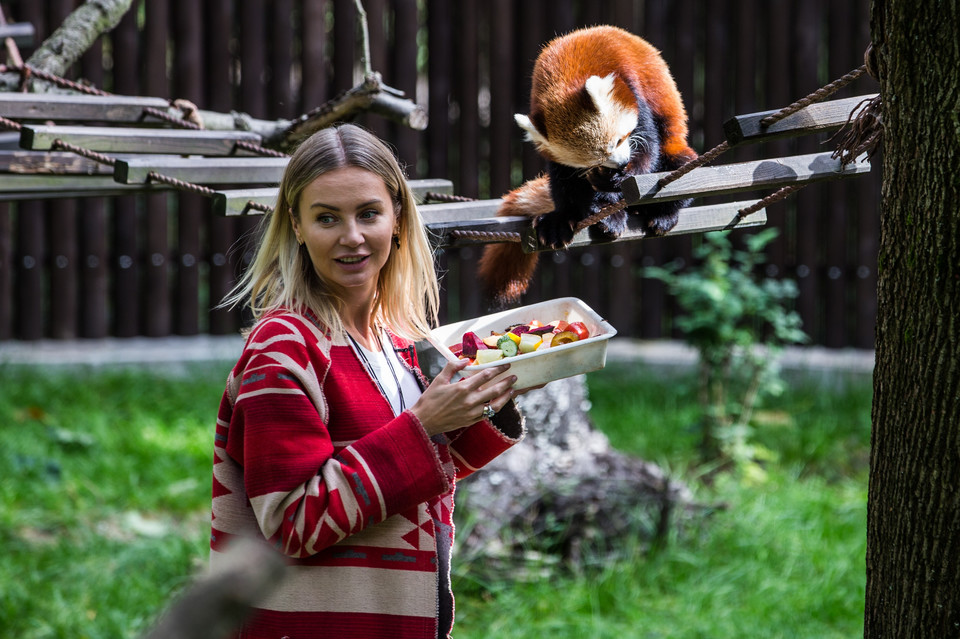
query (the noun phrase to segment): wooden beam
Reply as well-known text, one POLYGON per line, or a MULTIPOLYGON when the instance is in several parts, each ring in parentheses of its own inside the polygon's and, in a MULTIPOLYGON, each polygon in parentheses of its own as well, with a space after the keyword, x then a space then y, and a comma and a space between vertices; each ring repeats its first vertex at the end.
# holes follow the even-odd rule
POLYGON ((420 207, 420 212, 427 226, 436 225, 441 225, 446 222, 469 221, 496 217, 497 212, 502 202, 502 199, 490 199, 462 202, 428 204, 420 207))
MULTIPOLYGON (((258 215, 263 212, 253 207, 249 204, 272 207, 276 200, 278 189, 273 187, 217 191, 213 196, 213 213, 224 216, 258 215)), ((418 203, 423 201, 426 193, 431 192, 449 194, 453 193, 453 184, 450 180, 438 179, 424 179, 420 180, 410 180, 409 184, 418 203)))
POLYGON ((756 142, 783 137, 804 135, 843 126, 848 120, 852 111, 861 103, 876 96, 877 94, 866 95, 812 104, 801 110, 767 127, 760 125, 762 120, 778 111, 774 110, 736 116, 726 121, 723 126, 726 139, 730 146, 745 142, 756 142))
POLYGON ((98 127, 88 126, 24 126, 21 130, 20 146, 32 150, 51 150, 56 139, 90 150, 105 153, 137 153, 218 156, 234 155, 237 141, 260 143, 260 137, 254 133, 238 131, 211 131, 182 129, 98 127))
POLYGON ((653 201, 663 201, 702 197, 758 190, 800 183, 838 179, 864 174, 870 172, 870 163, 859 161, 843 166, 840 160, 832 158, 830 153, 821 153, 715 166, 700 167, 659 189, 656 182, 668 173, 649 174, 631 177, 624 181, 621 186, 624 198, 633 205, 653 201))
POLYGON ((109 96, 93 96, 77 94, 63 94, 7 93, 0 93, 0 115, 15 120, 66 121, 84 121, 126 123, 139 122, 144 119, 144 109, 153 108, 165 111, 170 107, 166 99, 147 97, 109 96))
POLYGON ((173 188, 165 185, 130 185, 118 184, 111 175, 73 175, 51 174, 5 174, 0 177, 0 201, 12 201, 82 197, 92 197, 126 195, 166 190, 173 188))
MULTIPOLYGON (((516 233, 521 235, 521 246, 525 253, 555 250, 539 246, 531 226, 529 218, 520 216, 495 217, 501 199, 464 203, 429 205, 421 208, 425 222, 437 247, 449 247, 489 243, 491 240, 459 238, 450 235, 454 231, 478 231, 492 233, 516 233)), ((750 200, 713 205, 684 208, 680 210, 678 224, 666 235, 670 236, 721 230, 730 227, 740 210, 754 204, 757 200, 750 200)), ((647 236, 638 217, 629 215, 627 229, 620 237, 613 240, 592 238, 588 228, 575 235, 569 247, 603 244, 643 239, 647 236)), ((742 228, 763 225, 767 220, 765 211, 761 210, 745 217, 735 227, 742 228)))
MULTIPOLYGON (((62 175, 66 176, 75 175, 113 175, 114 171, 113 167, 81 156, 71 152, 14 150, 0 149, 0 175, 7 173, 30 175, 35 174, 62 175)), ((160 158, 168 156, 146 156, 138 154, 119 154, 111 157, 124 160, 134 158, 143 159, 154 157, 160 158)), ((0 177, 0 190, 6 190, 4 178, 0 177)))
POLYGON ((154 172, 191 183, 208 185, 253 184, 267 185, 278 184, 289 158, 258 157, 240 158, 188 158, 166 157, 164 158, 117 160, 114 176, 119 183, 134 184, 147 184, 149 172, 154 172))
POLYGON ((35 27, 30 23, 23 22, 19 23, 14 23, 0 24, 0 42, 8 38, 12 38, 15 44, 19 47, 33 46, 35 35, 35 27))
MULTIPOLYGON (((113 168, 107 165, 93 161, 70 152, 42 152, 10 150, 0 150, 0 174, 10 173, 21 174, 80 175, 113 175, 113 168)), ((7 190, 6 177, 0 177, 0 191, 7 190)))

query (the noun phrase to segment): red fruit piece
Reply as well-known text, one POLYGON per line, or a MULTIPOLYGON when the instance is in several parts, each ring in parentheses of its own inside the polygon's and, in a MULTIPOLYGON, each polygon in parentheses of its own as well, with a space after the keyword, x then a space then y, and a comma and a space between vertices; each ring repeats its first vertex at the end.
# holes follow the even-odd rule
POLYGON ((576 333, 579 339, 585 339, 589 337, 589 331, 584 323, 577 321, 569 324, 566 330, 572 331, 576 333))
POLYGON ((483 350, 489 348, 476 333, 469 331, 464 333, 462 341, 462 356, 464 357, 475 358, 478 350, 483 350))

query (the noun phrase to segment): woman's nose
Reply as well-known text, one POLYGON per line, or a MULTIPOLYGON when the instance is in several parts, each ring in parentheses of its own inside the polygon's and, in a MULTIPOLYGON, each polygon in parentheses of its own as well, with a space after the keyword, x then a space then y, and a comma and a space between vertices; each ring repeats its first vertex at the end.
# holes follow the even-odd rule
POLYGON ((348 222, 342 227, 343 231, 341 235, 340 242, 345 245, 350 246, 357 246, 363 243, 364 237, 358 224, 354 222, 348 222))

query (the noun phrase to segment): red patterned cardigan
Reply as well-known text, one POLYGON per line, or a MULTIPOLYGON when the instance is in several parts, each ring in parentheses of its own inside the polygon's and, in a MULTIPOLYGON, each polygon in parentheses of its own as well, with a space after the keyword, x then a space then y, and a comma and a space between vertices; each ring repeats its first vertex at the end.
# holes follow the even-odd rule
MULTIPOLYGON (((455 481, 484 465, 523 438, 523 421, 512 402, 493 418, 431 440, 410 410, 396 416, 347 342, 336 342, 303 315, 281 312, 261 320, 248 337, 241 357, 229 376, 218 416, 214 448, 211 551, 211 567, 216 570, 232 538, 243 536, 267 541, 288 558, 288 573, 281 585, 261 604, 238 637, 303 639, 313 637, 419 639, 449 636, 453 618, 453 600, 449 588, 449 554, 453 539, 452 509, 455 481)), ((424 386, 413 348, 399 351, 424 386)), ((394 338, 396 348, 410 346, 394 338)))

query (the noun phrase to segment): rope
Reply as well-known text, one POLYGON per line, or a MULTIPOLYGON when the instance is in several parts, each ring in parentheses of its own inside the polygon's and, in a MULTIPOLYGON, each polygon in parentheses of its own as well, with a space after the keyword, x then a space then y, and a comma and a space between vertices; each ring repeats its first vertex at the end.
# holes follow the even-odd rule
POLYGON ((144 107, 143 111, 145 115, 149 115, 158 119, 162 120, 180 128, 195 130, 202 130, 202 127, 192 122, 179 118, 159 109, 152 107, 144 107))
POLYGON ((216 191, 208 187, 191 183, 152 171, 147 174, 147 182, 160 182, 174 187, 180 190, 191 192, 210 197, 214 195, 216 191))
POLYGON ((260 145, 244 140, 240 140, 235 143, 235 148, 245 150, 265 156, 281 158, 289 157, 289 155, 285 153, 264 147, 260 145))
POLYGON ((691 171, 712 161, 731 147, 727 141, 723 141, 712 149, 701 155, 693 160, 687 162, 683 165, 659 180, 656 185, 658 190, 662 188, 691 171))
POLYGON ((476 199, 471 197, 435 192, 426 192, 424 195, 424 201, 432 201, 453 203, 456 202, 465 202, 476 201, 476 199))
POLYGON ((99 163, 111 166, 115 166, 116 162, 115 158, 78 146, 65 142, 61 139, 57 138, 51 144, 52 149, 68 151, 99 163))
POLYGON ((52 83, 62 88, 66 88, 90 95, 107 96, 112 95, 97 88, 67 79, 31 66, 26 64, 19 65, 6 65, 0 66, 0 72, 16 72, 21 74, 21 83, 25 84, 30 77, 35 77, 52 83))
POLYGON ((502 231, 504 232, 468 230, 454 230, 449 233, 449 236, 455 239, 475 240, 485 242, 504 242, 517 243, 521 242, 521 234, 516 232, 502 231))
POLYGON ((739 210, 733 221, 722 230, 729 230, 735 227, 747 216, 786 198, 793 193, 807 186, 807 184, 797 184, 784 187, 765 197, 749 206, 739 210))
POLYGON ((760 122, 761 127, 767 127, 804 108, 815 102, 819 102, 847 85, 867 72, 867 65, 865 64, 812 93, 775 113, 765 117, 760 122))
POLYGON ((15 121, 8 119, 4 117, 0 116, 0 127, 10 130, 18 132, 22 130, 22 125, 15 121))
POLYGON ((271 213, 274 211, 274 207, 250 200, 245 204, 242 214, 246 214, 250 210, 256 210, 265 213, 271 213))

